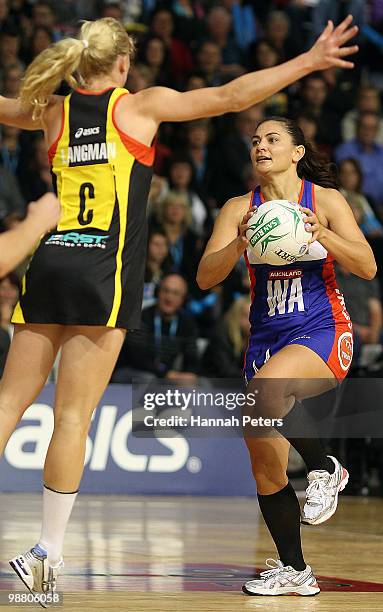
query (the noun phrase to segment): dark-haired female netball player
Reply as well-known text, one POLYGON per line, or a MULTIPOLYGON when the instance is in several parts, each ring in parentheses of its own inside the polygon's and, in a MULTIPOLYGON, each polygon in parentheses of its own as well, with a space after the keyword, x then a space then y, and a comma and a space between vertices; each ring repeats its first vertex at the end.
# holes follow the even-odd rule
POLYGON ((55 588, 56 578, 61 565, 64 534, 77 492, 83 469, 86 439, 92 414, 109 380, 124 338, 125 330, 139 327, 145 263, 146 235, 145 209, 150 183, 154 154, 153 139, 161 121, 183 121, 245 109, 312 71, 333 66, 352 68, 353 64, 343 59, 358 48, 342 46, 356 34, 351 15, 335 28, 331 21, 309 52, 280 66, 243 76, 221 87, 208 88, 181 93, 162 87, 151 88, 132 95, 123 88, 128 74, 133 44, 120 22, 109 18, 84 23, 78 39, 64 39, 42 52, 27 70, 19 101, 0 98, 0 122, 26 129, 44 129, 56 190, 63 210, 57 229, 42 239, 26 275, 23 293, 13 317, 16 328, 0 389, 0 453, 25 410, 35 399, 45 382, 59 348, 61 352, 54 409, 55 425, 44 468, 43 524, 39 543, 25 554, 14 558, 10 564, 29 589, 48 592, 55 588), (64 78, 75 91, 65 98, 52 95, 64 78))
MULTIPOLYGON (((256 414, 274 418, 284 417, 298 400, 318 395, 332 388, 347 374, 352 358, 352 325, 341 294, 337 288, 333 264, 334 259, 351 272, 363 278, 371 279, 377 271, 372 251, 355 221, 352 211, 343 197, 334 187, 329 168, 319 161, 313 148, 306 142, 300 128, 289 119, 275 118, 259 123, 254 133, 251 160, 261 182, 253 193, 230 199, 222 209, 216 221, 213 233, 199 266, 197 280, 201 288, 207 289, 219 283, 227 276, 243 253, 246 260, 252 284, 252 302, 250 310, 251 335, 245 360, 244 372, 249 392, 256 393, 256 414), (274 199, 283 199, 299 203, 312 233, 308 254, 288 265, 281 258, 281 266, 263 264, 249 246, 245 234, 248 220, 258 205, 274 199)), ((279 559, 257 578, 246 583, 242 589, 249 595, 314 595, 320 590, 310 567, 304 561, 301 547, 300 528, 301 516, 299 502, 286 474, 290 442, 301 454, 307 465, 309 482, 301 522, 315 525, 326 521, 336 510, 338 494, 347 483, 348 473, 335 458, 326 455, 319 439, 284 438, 275 431, 260 437, 251 436, 250 430, 245 430, 245 436, 257 485, 258 498, 262 514, 278 550, 279 559)))

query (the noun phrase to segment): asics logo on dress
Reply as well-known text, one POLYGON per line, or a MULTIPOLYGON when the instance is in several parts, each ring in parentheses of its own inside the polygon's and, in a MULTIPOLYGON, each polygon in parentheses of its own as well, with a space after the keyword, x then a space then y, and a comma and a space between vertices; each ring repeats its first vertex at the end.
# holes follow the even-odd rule
POLYGON ((75 134, 75 138, 78 139, 84 136, 96 135, 100 133, 100 127, 83 128, 81 127, 79 128, 78 128, 75 134))

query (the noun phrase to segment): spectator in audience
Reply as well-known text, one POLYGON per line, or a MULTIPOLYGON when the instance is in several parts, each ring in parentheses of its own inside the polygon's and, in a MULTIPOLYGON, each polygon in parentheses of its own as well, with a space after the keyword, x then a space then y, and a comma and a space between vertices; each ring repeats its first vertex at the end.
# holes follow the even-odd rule
POLYGON ((185 89, 185 91, 191 91, 197 89, 203 88, 207 86, 207 82, 203 74, 201 73, 194 73, 190 74, 186 82, 185 89))
POLYGON ((237 298, 226 313, 221 321, 218 322, 212 334, 208 345, 203 357, 203 366, 202 371, 204 376, 209 376, 213 378, 241 378, 243 369, 244 357, 247 348, 250 329, 249 316, 250 299, 248 295, 237 298))
POLYGON ((150 232, 148 239, 146 266, 143 299, 143 308, 151 305, 155 299, 156 291, 161 280, 164 276, 170 272, 171 262, 169 256, 169 251, 168 240, 165 232, 160 229, 155 229, 150 232))
POLYGON ((8 170, 1 166, 0 167, 0 222, 12 213, 16 212, 23 216, 25 211, 25 202, 20 192, 19 186, 17 181, 13 174, 8 170))
POLYGON ((190 229, 192 221, 192 217, 191 210, 187 196, 183 193, 179 193, 170 191, 160 207, 157 219, 161 228, 164 230, 168 239, 169 249, 172 265, 172 272, 179 273, 185 277, 188 283, 189 287, 193 292, 196 290, 196 273, 202 247, 201 242, 197 235, 190 229))
POLYGON ((380 115, 381 111, 381 105, 379 93, 375 87, 365 86, 359 88, 357 97, 356 108, 348 112, 343 118, 341 126, 342 126, 342 140, 346 142, 355 139, 357 130, 357 121, 360 113, 369 112, 376 113, 379 117, 379 127, 376 138, 376 142, 383 145, 383 120, 380 115))
POLYGON ((275 11, 271 11, 266 19, 265 28, 265 36, 279 53, 280 63, 290 59, 303 51, 302 39, 299 39, 299 43, 290 36, 290 20, 288 15, 282 11, 279 10, 275 11))
POLYGON ((198 236, 202 236, 208 217, 207 207, 196 191, 195 186, 194 166, 192 160, 186 152, 173 156, 169 163, 168 177, 170 189, 177 194, 183 194, 187 199, 190 209, 192 221, 190 227, 198 236))
POLYGON ((296 110, 295 115, 303 112, 309 113, 317 120, 318 128, 317 140, 319 144, 334 147, 340 142, 340 136, 339 119, 338 115, 326 107, 326 101, 328 93, 328 87, 324 77, 317 72, 305 78, 302 83, 300 93, 300 101, 296 110))
POLYGON ((160 85, 164 86, 169 84, 168 60, 167 51, 164 41, 160 38, 155 36, 151 36, 144 41, 139 51, 137 60, 149 68, 151 74, 150 85, 160 85))
POLYGON ((25 168, 20 171, 20 184, 23 195, 27 201, 32 201, 36 200, 49 191, 53 191, 50 165, 45 140, 43 136, 38 136, 32 144, 32 154, 25 164, 25 168))
POLYGON ((205 34, 206 29, 205 24, 205 3, 198 0, 173 0, 171 5, 172 11, 175 16, 177 27, 177 31, 179 38, 188 44, 192 45, 199 44, 205 34))
POLYGON ((237 44, 245 53, 249 47, 256 39, 257 33, 255 13, 251 3, 245 2, 242 0, 222 0, 222 5, 231 13, 233 34, 237 44))
POLYGON ((199 71, 205 82, 206 86, 219 86, 223 84, 225 79, 224 80, 222 65, 222 56, 220 48, 214 41, 205 41, 200 46, 196 55, 196 66, 198 71, 199 71))
POLYGON ((0 67, 2 78, 4 78, 6 71, 12 66, 18 66, 22 71, 24 67, 20 59, 19 55, 21 42, 21 38, 18 30, 14 26, 9 26, 0 31, 0 67))
POLYGON ((28 64, 41 52, 47 48, 54 42, 54 36, 52 30, 44 26, 37 26, 33 31, 32 36, 30 42, 29 49, 28 64))
POLYGON ((187 284, 183 277, 177 274, 171 274, 162 278, 158 291, 158 298, 156 304, 143 310, 141 329, 127 334, 112 378, 112 383, 122 383, 131 382, 132 378, 151 379, 157 377, 187 383, 192 383, 196 380, 199 364, 196 340, 197 336, 197 329, 193 319, 184 314, 182 309, 187 296, 187 284))
POLYGON ((174 18, 171 12, 165 8, 160 7, 153 14, 150 25, 151 33, 155 36, 163 40, 169 57, 169 71, 174 85, 181 84, 186 74, 193 70, 193 59, 190 51, 186 44, 174 36, 174 18))
POLYGON ((21 131, 19 128, 8 126, 3 126, 1 131, 0 158, 0 162, 1 166, 11 173, 16 176, 18 175, 21 158, 21 154, 20 137, 21 131))
POLYGON ((296 116, 296 121, 299 126, 302 130, 304 134, 306 141, 308 141, 314 146, 316 150, 320 151, 328 157, 330 157, 331 151, 331 147, 318 143, 318 122, 316 118, 309 112, 303 112, 296 116))
POLYGON ((56 14, 51 3, 45 0, 39 0, 33 4, 32 11, 32 24, 34 29, 41 27, 45 28, 51 32, 55 43, 62 38, 62 33, 58 27, 57 28, 56 14))
POLYGON ((368 239, 379 236, 383 236, 383 227, 377 218, 368 201, 361 191, 363 179, 363 176, 360 164, 356 159, 346 158, 340 162, 338 168, 341 191, 352 208, 359 226, 368 239))
POLYGON ((368 197, 372 199, 372 204, 376 205, 376 209, 381 220, 383 220, 383 175, 382 171, 383 163, 383 145, 378 144, 376 140, 379 127, 379 117, 376 113, 368 112, 364 112, 359 115, 357 123, 357 133, 356 138, 346 143, 339 145, 335 152, 335 158, 338 163, 346 158, 350 158, 357 159, 361 166, 363 174, 363 181, 362 190, 368 197))
POLYGON ((23 73, 23 71, 18 63, 10 66, 5 70, 3 78, 3 95, 7 97, 13 98, 17 98, 19 95, 23 73))
POLYGON ((202 119, 189 122, 186 125, 186 150, 192 161, 194 172, 195 183, 200 194, 207 200, 209 196, 209 188, 211 179, 212 155, 212 149, 210 143, 212 131, 212 125, 210 119, 202 119))
POLYGON ((246 193, 248 176, 252 166, 250 158, 250 152, 252 145, 252 139, 257 122, 263 117, 263 109, 262 105, 255 105, 246 110, 236 114, 234 121, 234 128, 224 135, 219 142, 215 168, 212 183, 213 194, 220 208, 229 198, 236 196, 239 193, 246 193))
POLYGON ((0 29, 4 28, 3 27, 7 22, 9 15, 9 8, 8 1, 6 0, 0 0, 0 29))
POLYGON ((101 6, 100 17, 110 17, 122 22, 124 21, 124 11, 122 6, 122 2, 116 1, 108 2, 110 1, 104 1, 101 6))
POLYGON ((245 72, 244 65, 244 60, 242 51, 232 34, 232 20, 230 12, 222 6, 215 6, 208 12, 207 22, 208 36, 209 40, 217 44, 221 51, 222 65, 222 72, 232 78, 245 72))

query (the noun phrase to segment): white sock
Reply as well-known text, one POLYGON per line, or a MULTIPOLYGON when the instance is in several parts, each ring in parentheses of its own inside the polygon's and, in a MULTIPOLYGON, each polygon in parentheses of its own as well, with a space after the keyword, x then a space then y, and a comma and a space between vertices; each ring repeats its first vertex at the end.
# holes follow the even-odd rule
POLYGON ((71 493, 62 493, 51 490, 44 486, 43 495, 43 514, 41 536, 38 544, 47 551, 49 564, 56 567, 62 559, 62 555, 63 543, 66 529, 77 494, 77 492, 71 493))

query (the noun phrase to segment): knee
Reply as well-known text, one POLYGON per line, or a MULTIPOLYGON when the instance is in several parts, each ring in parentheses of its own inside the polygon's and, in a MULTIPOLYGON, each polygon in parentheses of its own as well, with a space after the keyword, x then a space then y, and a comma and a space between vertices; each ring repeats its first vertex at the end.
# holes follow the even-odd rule
POLYGON ((268 494, 276 492, 283 488, 287 484, 288 480, 286 472, 287 468, 287 460, 284 454, 278 455, 273 447, 267 449, 267 445, 263 443, 257 447, 257 444, 252 443, 251 447, 248 445, 251 461, 252 472, 257 485, 257 491, 261 494, 268 494))
POLYGON ((91 421, 91 415, 81 407, 77 409, 73 408, 66 408, 64 407, 55 414, 54 427, 55 431, 66 432, 70 435, 85 437, 88 433, 91 421))
POLYGON ((290 398, 286 387, 282 379, 261 379, 253 379, 252 386, 248 391, 253 393, 253 401, 248 403, 247 409, 250 416, 258 418, 260 417, 272 419, 278 419, 284 416, 290 402, 290 398))

